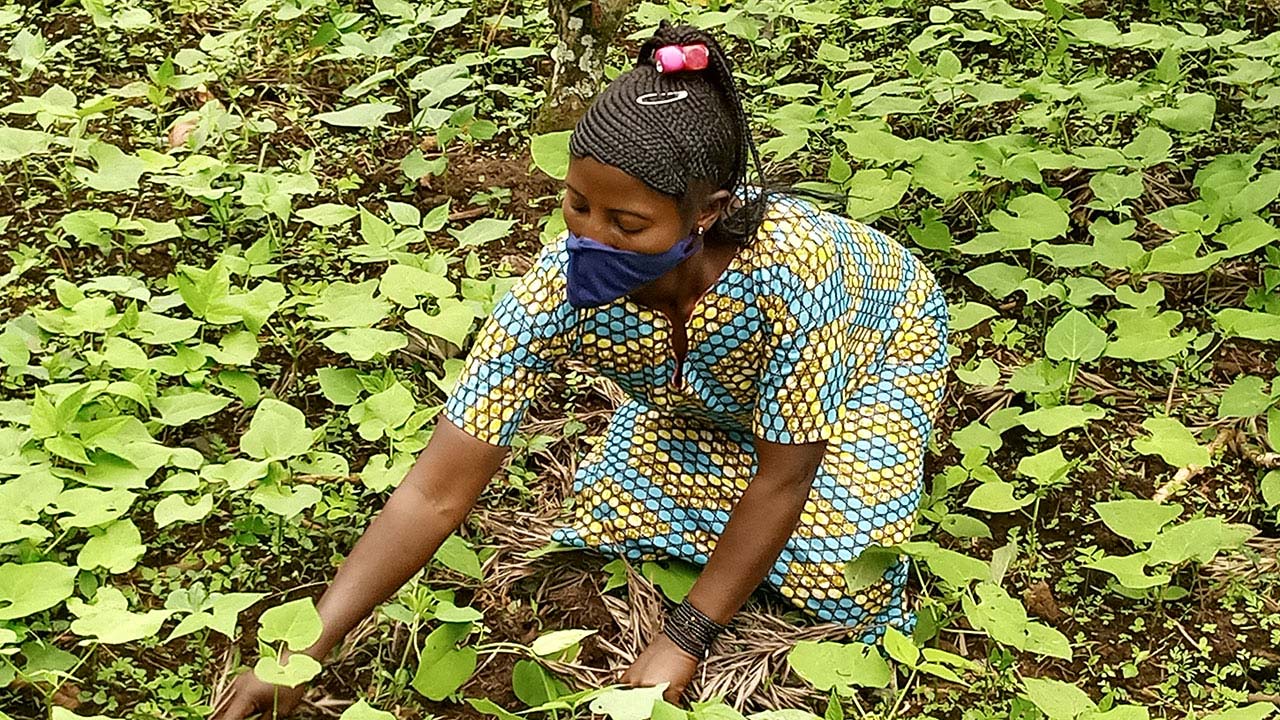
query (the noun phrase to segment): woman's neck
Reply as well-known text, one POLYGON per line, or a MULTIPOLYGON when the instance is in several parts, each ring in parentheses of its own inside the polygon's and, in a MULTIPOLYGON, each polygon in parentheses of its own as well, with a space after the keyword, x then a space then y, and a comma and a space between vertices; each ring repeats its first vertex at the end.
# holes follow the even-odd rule
POLYGON ((685 321, 691 314, 697 301, 715 284, 732 260, 737 250, 736 244, 705 244, 698 252, 663 276, 631 293, 630 298, 639 304, 664 313, 674 320, 685 321))

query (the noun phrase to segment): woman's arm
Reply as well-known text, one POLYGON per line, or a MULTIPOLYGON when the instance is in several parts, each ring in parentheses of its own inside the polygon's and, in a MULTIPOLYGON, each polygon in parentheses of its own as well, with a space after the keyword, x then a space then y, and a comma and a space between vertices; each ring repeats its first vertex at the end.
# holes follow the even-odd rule
POLYGON ((441 416, 426 448, 355 545, 316 607, 325 625, 320 638, 304 653, 321 661, 355 625, 392 594, 429 561, 446 538, 462 523, 485 486, 499 468, 508 448, 487 444, 468 435, 441 416))
MULTIPOLYGON (((797 524, 825 449, 826 441, 803 444, 778 444, 757 439, 758 468, 755 476, 736 504, 708 562, 688 595, 688 602, 721 624, 726 624, 766 576, 797 524)), ((669 702, 678 703, 701 658, 694 658, 664 633, 659 633, 621 677, 621 682, 642 686, 669 683, 663 697, 669 702)))
POLYGON ((721 624, 727 624, 767 575, 785 544, 795 529, 811 488, 812 482, 826 449, 826 441, 792 445, 773 443, 757 439, 755 443, 758 458, 757 473, 735 506, 710 558, 688 595, 690 604, 721 624))
MULTIPOLYGON (((360 620, 394 593, 433 556, 445 539, 462 523, 481 492, 501 464, 507 448, 488 444, 470 436, 442 416, 426 448, 349 554, 316 607, 324 625, 321 636, 303 653, 321 662, 360 620)), ((258 679, 252 671, 240 675, 215 701, 211 720, 242 720, 268 713, 269 717, 286 717, 303 697, 305 685, 290 688, 275 686, 258 679)), ((284 650, 282 659, 297 654, 284 650)))

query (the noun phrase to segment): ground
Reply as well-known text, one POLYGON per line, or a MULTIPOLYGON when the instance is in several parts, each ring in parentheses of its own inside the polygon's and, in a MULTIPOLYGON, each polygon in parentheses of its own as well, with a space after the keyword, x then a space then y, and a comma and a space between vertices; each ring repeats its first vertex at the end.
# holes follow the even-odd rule
MULTIPOLYGON (((427 436, 450 381, 492 303, 564 223, 558 212, 564 135, 530 137, 553 44, 544 8, 534 2, 346 3, 324 0, 86 2, 0 6, 4 124, 0 124, 0 293, 0 714, 44 718, 54 708, 113 718, 204 718, 219 684, 258 661, 273 608, 319 595, 427 436), (203 597, 263 592, 225 627, 169 636, 213 607, 203 597)), ((753 3, 637 5, 609 62, 625 70, 646 30, 673 13, 725 37, 770 176, 848 194, 842 213, 880 228, 915 251, 943 281, 952 311, 953 376, 927 461, 909 592, 923 620, 911 644, 971 660, 912 663, 894 646, 884 684, 861 672, 833 684, 821 668, 851 663, 840 629, 819 626, 761 590, 691 694, 730 690, 726 701, 746 713, 793 706, 826 716, 1077 719, 1096 709, 1174 717, 1264 718, 1280 700, 1280 384, 1280 253, 1277 246, 1280 31, 1275 6, 1234 3, 808 2, 753 3), (1132 526, 1174 508, 1157 540, 1132 526), (807 666, 791 649, 817 641, 825 662, 807 666), (1101 569, 1137 557, 1139 575, 1101 569), (1149 500, 1108 517, 1105 502, 1149 500)), ((314 681, 298 717, 336 717, 358 698, 399 718, 495 716, 461 700, 486 698, 513 713, 566 690, 598 686, 641 647, 687 567, 621 569, 583 550, 528 558, 563 508, 576 464, 604 427, 618 390, 565 366, 533 408, 519 446, 449 550, 349 637, 314 681), (446 601, 484 617, 432 667, 430 636, 446 601), (533 653, 531 645, 551 630, 594 629, 573 661, 533 653), (442 692, 429 684, 463 666, 467 649, 477 650, 476 669, 442 692)))

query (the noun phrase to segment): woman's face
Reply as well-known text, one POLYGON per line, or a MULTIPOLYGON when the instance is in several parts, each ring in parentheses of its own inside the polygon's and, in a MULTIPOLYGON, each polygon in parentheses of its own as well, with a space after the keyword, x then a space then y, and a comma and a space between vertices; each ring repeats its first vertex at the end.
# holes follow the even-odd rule
POLYGON ((602 163, 591 157, 574 157, 570 160, 562 206, 566 225, 573 233, 622 250, 654 254, 666 251, 693 230, 694 223, 682 220, 676 200, 651 188, 641 181, 616 167, 602 163))

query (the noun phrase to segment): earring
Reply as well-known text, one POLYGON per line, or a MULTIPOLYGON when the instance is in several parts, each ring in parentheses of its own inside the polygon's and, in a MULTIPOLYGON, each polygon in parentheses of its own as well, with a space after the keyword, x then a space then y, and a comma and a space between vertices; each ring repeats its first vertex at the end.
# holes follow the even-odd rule
POLYGON ((697 235, 700 237, 704 234, 705 230, 702 226, 698 226, 697 229, 697 235))

